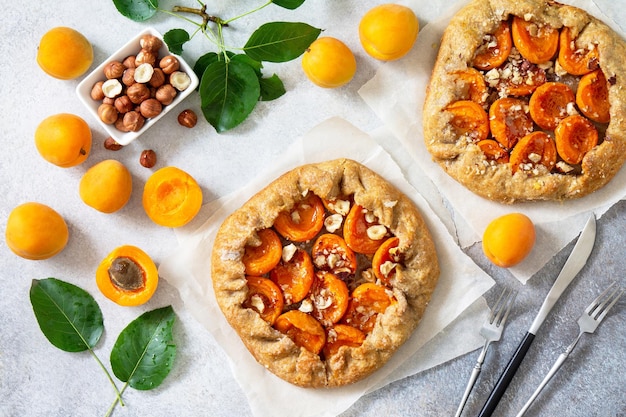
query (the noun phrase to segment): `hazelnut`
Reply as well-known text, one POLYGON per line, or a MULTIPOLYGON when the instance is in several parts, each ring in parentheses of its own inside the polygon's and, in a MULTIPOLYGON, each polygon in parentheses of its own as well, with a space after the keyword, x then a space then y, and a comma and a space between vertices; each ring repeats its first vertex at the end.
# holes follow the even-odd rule
POLYGON ((137 111, 133 110, 124 114, 123 121, 123 127, 129 131, 138 132, 143 126, 145 122, 145 118, 137 111))
POLYGON ((104 95, 109 98, 114 98, 122 92, 123 87, 119 80, 115 79, 108 79, 103 83, 102 88, 104 95))
POLYGON ((118 117, 118 112, 114 106, 110 104, 102 103, 98 108, 98 115, 102 122, 106 124, 114 124, 118 117))
POLYGON ((119 114, 117 119, 114 125, 116 129, 122 132, 130 132, 128 131, 130 130, 125 127, 123 117, 124 119, 124 114, 119 114))
POLYGON ((91 97, 93 100, 100 101, 104 99, 104 93, 102 89, 102 84, 103 86, 104 81, 97 81, 93 86, 91 92, 91 97))
POLYGON ((122 76, 122 83, 127 86, 129 86, 135 83, 135 79, 134 75, 136 70, 133 66, 133 68, 127 68, 124 72, 122 76))
POLYGON ((149 99, 145 100, 140 104, 139 108, 140 114, 146 118, 151 118, 155 117, 161 113, 162 109, 162 104, 158 100, 154 98, 149 99))
POLYGON ((149 64, 153 67, 155 65, 158 57, 156 53, 152 51, 144 49, 142 49, 136 56, 135 60, 135 64, 138 66, 145 63, 149 64))
POLYGON ((172 85, 168 84, 164 84, 156 90, 155 97, 160 102, 164 105, 168 105, 172 103, 177 94, 176 89, 172 85))
POLYGON ((104 148, 108 150, 115 151, 121 150, 120 149, 124 146, 115 141, 114 137, 109 137, 105 139, 104 144, 104 148))
POLYGON ((157 161, 157 157, 156 153, 152 150, 144 150, 141 154, 139 160, 140 164, 145 167, 147 168, 151 168, 155 166, 157 161))
POLYGON ((192 128, 196 125, 197 121, 197 116, 193 110, 189 109, 184 109, 178 116, 178 121, 180 125, 188 128, 192 128))
POLYGON ((134 76, 134 81, 141 83, 147 83, 151 79, 154 72, 154 68, 151 64, 147 63, 142 63, 135 69, 134 76))
POLYGON ((162 70, 162 69, 158 68, 154 68, 152 76, 149 81, 150 86, 155 87, 159 87, 165 83, 165 75, 162 70))
POLYGON ((115 98, 104 97, 102 100, 102 103, 105 104, 109 104, 114 105, 115 98))
POLYGON ((170 84, 178 90, 183 91, 188 88, 191 83, 191 79, 187 73, 180 71, 175 71, 170 74, 170 79, 169 77, 170 84))
POLYGON ((130 99, 127 95, 122 95, 124 96, 117 97, 115 100, 114 105, 118 112, 121 113, 126 113, 129 111, 133 110, 134 106, 130 99))
POLYGON ((151 34, 147 34, 142 36, 139 42, 142 49, 150 51, 156 52, 162 47, 162 42, 159 38, 151 34))
POLYGON ((131 55, 127 57, 126 57, 122 63, 123 63, 126 68, 135 68, 136 66, 135 59, 136 59, 135 55, 131 55))
POLYGON ((113 79, 121 77, 123 73, 126 68, 121 62, 117 61, 111 61, 105 65, 103 70, 104 74, 107 79, 113 79))
POLYGON ((148 87, 144 84, 140 83, 135 83, 128 87, 127 92, 126 92, 131 102, 135 104, 139 104, 146 99, 150 98, 150 91, 148 87))
POLYGON ((164 73, 169 75, 180 68, 180 65, 178 60, 175 56, 171 55, 167 55, 161 59, 159 63, 159 67, 163 70, 164 73))

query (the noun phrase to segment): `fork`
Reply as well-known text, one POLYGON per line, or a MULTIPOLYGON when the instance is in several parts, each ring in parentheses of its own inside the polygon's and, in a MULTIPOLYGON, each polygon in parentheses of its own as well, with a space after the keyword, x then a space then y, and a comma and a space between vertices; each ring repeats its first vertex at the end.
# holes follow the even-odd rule
POLYGON ((476 363, 473 368, 472 373, 456 413, 454 417, 459 417, 461 414, 473 387, 480 373, 489 347, 491 343, 499 341, 501 337, 505 323, 517 294, 516 291, 504 289, 498 298, 494 306, 490 315, 483 325, 480 331, 481 336, 485 339, 484 345, 476 363))
POLYGON ((571 344, 566 348, 565 352, 561 353, 552 367, 539 386, 517 415, 516 417, 522 417, 542 390, 556 373, 573 350, 584 333, 593 333, 612 307, 617 302, 624 292, 620 287, 613 289, 616 283, 614 281, 609 287, 590 303, 578 320, 579 329, 579 334, 571 344))

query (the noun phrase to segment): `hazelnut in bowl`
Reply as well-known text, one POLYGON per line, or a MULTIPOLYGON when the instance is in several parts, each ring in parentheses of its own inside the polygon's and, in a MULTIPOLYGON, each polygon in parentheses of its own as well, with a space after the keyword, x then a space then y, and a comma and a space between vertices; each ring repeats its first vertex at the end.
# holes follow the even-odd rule
POLYGON ((76 89, 78 97, 111 137, 121 145, 127 145, 143 133, 188 96, 199 85, 199 79, 182 57, 169 52, 161 34, 153 28, 147 28, 113 54, 82 80, 76 89))

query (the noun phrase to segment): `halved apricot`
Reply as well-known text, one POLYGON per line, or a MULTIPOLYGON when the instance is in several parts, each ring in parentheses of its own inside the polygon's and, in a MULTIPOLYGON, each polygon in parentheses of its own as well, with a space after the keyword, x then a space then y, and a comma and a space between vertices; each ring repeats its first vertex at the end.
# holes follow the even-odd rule
POLYGON ((355 274, 357 266, 357 259, 355 253, 350 249, 345 241, 342 237, 335 234, 326 233, 317 238, 311 250, 311 256, 316 267, 320 270, 329 271, 335 274, 355 274))
POLYGON ((375 276, 378 279, 386 285, 389 284, 391 279, 395 276, 396 268, 402 261, 402 254, 398 248, 400 242, 399 238, 394 236, 387 239, 376 251, 372 259, 372 269, 375 276))
POLYGON ((576 94, 576 103, 582 113, 590 119, 599 123, 608 123, 610 120, 610 106, 608 98, 608 84, 602 69, 598 69, 580 78, 576 94))
POLYGON ((532 132, 533 130, 533 122, 528 112, 528 108, 526 102, 520 99, 514 98, 500 98, 493 102, 489 110, 489 122, 492 135, 495 139, 507 149, 513 148, 520 138, 532 132))
POLYGON ((340 347, 344 346, 353 347, 357 347, 361 346, 365 339, 366 335, 360 330, 352 326, 341 324, 337 324, 332 327, 327 329, 326 343, 323 349, 324 356, 328 358, 338 352, 340 347))
POLYGON ((477 50, 473 60, 473 66, 481 70, 489 70, 498 67, 504 63, 510 54, 512 47, 512 42, 509 24, 507 21, 503 21, 493 35, 489 35, 484 44, 480 46, 477 50))
POLYGON ((287 260, 283 259, 270 272, 270 279, 276 283, 283 293, 285 304, 290 304, 300 302, 307 296, 315 278, 313 265, 310 257, 308 253, 301 249, 297 249, 291 258, 287 260))
POLYGON ((489 126, 488 115, 481 105, 471 100, 460 100, 448 105, 444 110, 453 114, 450 123, 454 128, 458 135, 466 135, 474 141, 482 140, 487 138, 489 134, 489 126))
POLYGON ((590 47, 581 47, 576 45, 576 40, 572 36, 570 28, 565 27, 561 30, 559 43, 560 47, 558 55, 558 62, 563 69, 568 73, 574 75, 584 75, 599 68, 599 53, 596 45, 590 45, 590 47))
POLYGON ((297 346, 304 348, 315 354, 320 353, 326 342, 326 335, 323 327, 316 319, 309 315, 298 310, 290 310, 277 318, 274 324, 274 328, 290 337, 297 346))
POLYGON ((323 227, 325 213, 324 206, 320 198, 310 191, 304 199, 296 203, 290 212, 283 212, 279 214, 274 223, 275 229, 284 237, 292 241, 299 242, 308 241, 317 235, 323 227))
POLYGON ((466 70, 453 72, 458 78, 467 88, 467 93, 465 98, 475 102, 481 105, 485 104, 488 94, 487 86, 483 74, 474 68, 467 68, 466 70))
POLYGON ((513 43, 522 56, 532 63, 537 64, 541 64, 547 62, 556 54, 559 44, 559 30, 547 24, 540 24, 531 21, 527 21, 515 15, 511 25, 511 30, 513 43))
POLYGON ((348 308, 342 320, 343 324, 354 326, 365 333, 369 333, 373 328, 378 314, 383 313, 392 303, 394 299, 390 292, 384 286, 372 283, 363 283, 353 290, 348 308))
POLYGON ((519 170, 527 172, 533 171, 538 166, 543 164, 550 172, 556 163, 556 147, 553 139, 546 133, 541 131, 537 131, 523 137, 513 149, 510 155, 510 163, 513 174, 519 170))
POLYGON ((529 101, 530 115, 537 125, 546 130, 554 130, 560 121, 569 115, 568 108, 574 105, 575 101, 575 97, 570 87, 565 84, 557 82, 547 82, 536 89, 529 101))
POLYGON ((267 278, 256 276, 246 276, 248 288, 248 295, 243 304, 244 307, 253 309, 258 312, 262 319, 272 325, 281 313, 284 305, 284 300, 280 288, 274 282, 267 278))
POLYGON ((313 303, 313 310, 311 314, 324 325, 328 325, 336 323, 342 318, 348 308, 349 298, 350 294, 346 283, 330 272, 320 272, 311 291, 311 295, 313 303))
POLYGON ((492 139, 487 139, 478 142, 477 144, 481 150, 484 154, 487 160, 492 161, 499 163, 509 163, 509 154, 506 149, 504 149, 500 143, 492 139))
POLYGON ((260 242, 259 246, 246 245, 242 261, 245 267, 245 273, 249 275, 263 275, 267 273, 277 265, 281 258, 282 254, 282 246, 279 236, 271 229, 263 229, 257 232, 260 242))
POLYGON ((599 135, 594 125, 587 119, 580 115, 572 115, 561 121, 555 130, 555 139, 557 152, 562 159, 569 164, 577 164, 581 162, 585 154, 597 145, 599 135))
POLYGON ((387 234, 387 230, 385 226, 380 224, 373 214, 362 206, 354 204, 347 216, 344 223, 343 232, 344 239, 349 248, 358 253, 367 254, 373 254, 384 241, 387 234))

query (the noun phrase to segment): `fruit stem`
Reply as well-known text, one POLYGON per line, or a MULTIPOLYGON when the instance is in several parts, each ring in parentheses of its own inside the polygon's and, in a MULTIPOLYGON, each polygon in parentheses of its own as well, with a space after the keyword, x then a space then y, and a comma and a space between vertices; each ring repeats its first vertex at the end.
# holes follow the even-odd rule
POLYGON ((203 4, 200 9, 190 7, 182 6, 174 6, 172 10, 173 12, 194 14, 202 17, 202 27, 206 28, 209 22, 213 22, 217 24, 221 27, 228 26, 228 23, 216 16, 210 15, 206 12, 206 4, 203 4))

